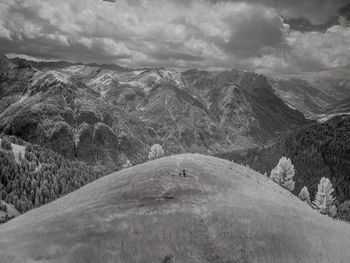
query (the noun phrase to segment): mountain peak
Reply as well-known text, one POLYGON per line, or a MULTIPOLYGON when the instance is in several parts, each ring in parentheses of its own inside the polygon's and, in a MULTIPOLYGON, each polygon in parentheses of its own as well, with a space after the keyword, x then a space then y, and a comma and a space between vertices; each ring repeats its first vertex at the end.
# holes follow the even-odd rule
POLYGON ((42 73, 43 72, 37 73, 38 77, 34 79, 33 83, 32 84, 29 89, 29 95, 33 95, 40 92, 46 92, 55 90, 60 89, 67 89, 73 83, 67 78, 69 77, 60 72, 54 70, 50 70, 50 71, 42 73))

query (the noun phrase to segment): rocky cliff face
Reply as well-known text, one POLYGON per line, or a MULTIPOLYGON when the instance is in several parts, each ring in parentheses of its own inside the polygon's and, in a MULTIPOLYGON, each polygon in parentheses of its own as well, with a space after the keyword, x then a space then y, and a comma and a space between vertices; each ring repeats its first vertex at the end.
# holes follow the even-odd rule
POLYGON ((212 153, 235 148, 243 148, 253 145, 266 143, 277 134, 308 123, 301 113, 289 107, 275 95, 272 88, 264 76, 253 73, 235 70, 222 72, 212 72, 193 70, 182 72, 160 68, 151 68, 132 70, 91 65, 55 63, 44 65, 21 60, 14 60, 14 66, 1 75, 0 132, 19 137, 24 140, 48 147, 71 159, 77 158, 90 163, 100 163, 119 167, 128 158, 134 163, 145 161, 150 144, 161 143, 167 153, 192 152, 212 153))

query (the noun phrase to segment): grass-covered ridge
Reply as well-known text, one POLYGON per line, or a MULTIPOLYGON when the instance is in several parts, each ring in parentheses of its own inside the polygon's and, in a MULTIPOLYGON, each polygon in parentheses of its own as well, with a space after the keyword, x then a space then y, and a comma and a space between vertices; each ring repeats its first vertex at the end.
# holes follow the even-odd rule
POLYGON ((350 255, 347 247, 350 234, 350 225, 329 218, 314 211, 310 207, 266 177, 246 167, 220 159, 208 156, 187 154, 162 158, 129 168, 101 178, 56 201, 31 211, 0 226, 0 252, 5 262, 30 262, 34 260, 43 260, 55 262, 131 262, 161 262, 169 256, 175 262, 321 262, 329 260, 333 262, 346 262, 350 255), (178 174, 185 169, 186 177, 178 174))

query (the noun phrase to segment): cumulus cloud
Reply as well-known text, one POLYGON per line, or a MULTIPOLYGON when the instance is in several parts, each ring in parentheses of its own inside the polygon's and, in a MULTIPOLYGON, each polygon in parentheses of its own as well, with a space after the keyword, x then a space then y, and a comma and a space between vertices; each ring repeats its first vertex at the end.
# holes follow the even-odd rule
POLYGON ((297 66, 302 70, 308 71, 317 70, 317 65, 322 69, 341 67, 345 67, 350 64, 350 28, 338 25, 330 28, 324 33, 318 32, 314 32, 304 33, 295 31, 291 33, 288 40, 294 48, 294 53, 298 59, 298 63, 297 66))
POLYGON ((18 49, 27 55, 43 57, 43 58, 60 56, 66 58, 123 63, 131 66, 147 64, 162 64, 176 66, 185 64, 196 65, 200 62, 214 62, 218 60, 225 65, 224 60, 253 56, 260 56, 271 49, 280 47, 284 41, 284 25, 278 14, 271 9, 241 2, 237 3, 211 3, 207 1, 196 1, 188 4, 175 2, 156 0, 131 1, 121 0, 115 3, 89 0, 85 1, 52 1, 29 0, 19 1, 8 0, 1 6, 1 27, 8 30, 1 30, 3 52, 18 53, 18 49), (24 43, 29 48, 19 47, 24 43), (84 57, 85 50, 91 53, 84 57))
POLYGON ((344 5, 344 1, 334 0, 332 5, 328 5, 326 0, 290 1, 264 0, 260 1, 250 0, 243 1, 227 0, 170 1, 158 0, 120 0, 116 1, 96 0, 75 1, 65 0, 58 1, 48 0, 3 0, 0 4, 0 52, 8 54, 18 54, 41 59, 63 59, 71 61, 114 63, 129 67, 160 66, 188 68, 192 67, 207 68, 244 68, 266 73, 294 74, 350 64, 348 55, 349 37, 348 28, 345 24, 331 25, 320 32, 311 32, 312 30, 296 31, 288 25, 281 15, 296 17, 308 16, 311 21, 323 20, 344 5))
POLYGON ((291 31, 286 40, 291 49, 288 51, 283 51, 268 55, 262 56, 264 57, 252 59, 253 66, 256 70, 266 74, 278 75, 303 75, 318 72, 336 72, 341 73, 342 77, 349 78, 348 70, 350 63, 350 28, 340 25, 336 25, 323 32, 309 32, 291 31))

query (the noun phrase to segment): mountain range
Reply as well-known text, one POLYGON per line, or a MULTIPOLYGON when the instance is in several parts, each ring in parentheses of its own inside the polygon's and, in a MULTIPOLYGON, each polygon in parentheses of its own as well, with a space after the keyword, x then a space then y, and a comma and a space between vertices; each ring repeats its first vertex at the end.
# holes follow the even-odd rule
POLYGON ((48 147, 70 159, 76 158, 91 164, 102 163, 115 169, 128 159, 135 163, 144 161, 150 146, 155 143, 160 143, 168 154, 187 152, 213 153, 233 149, 268 143, 277 135, 312 122, 304 117, 302 113, 290 107, 277 95, 265 76, 240 70, 214 72, 194 70, 188 70, 183 72, 161 68, 126 69, 116 66, 86 64, 73 64, 65 62, 32 62, 21 59, 10 60, 3 56, 2 61, 0 117, 0 132, 7 135, 13 135, 26 141, 48 147))
POLYGON ((315 119, 324 118, 330 114, 330 108, 335 107, 337 103, 338 103, 345 98, 350 98, 350 80, 344 79, 315 79, 309 80, 293 78, 289 79, 277 79, 269 78, 269 81, 275 92, 279 96, 290 106, 299 110, 308 118, 315 119))
POLYGON ((42 205, 78 188, 88 182, 122 168, 129 162, 133 165, 145 162, 152 144, 160 144, 168 155, 183 153, 200 153, 218 156, 246 164, 263 173, 270 172, 282 155, 291 158, 296 168, 296 195, 305 184, 313 197, 320 177, 325 176, 330 178, 335 186, 337 201, 345 203, 350 197, 346 172, 348 149, 342 146, 348 136, 348 116, 350 99, 346 99, 350 94, 349 83, 345 80, 323 80, 311 82, 299 79, 280 80, 243 70, 209 71, 194 69, 183 71, 161 68, 128 69, 115 65, 106 65, 60 62, 36 62, 17 58, 11 59, 1 55, 0 60, 0 135, 5 137, 16 147, 36 149, 33 154, 25 153, 20 163, 11 152, 0 149, 2 161, 8 171, 18 171, 15 176, 3 176, 2 183, 6 202, 14 205, 21 212, 42 205), (22 176, 29 182, 36 181, 30 191, 23 188, 22 176), (338 86, 331 90, 331 82, 338 86), (78 184, 68 179, 77 178, 78 184))

